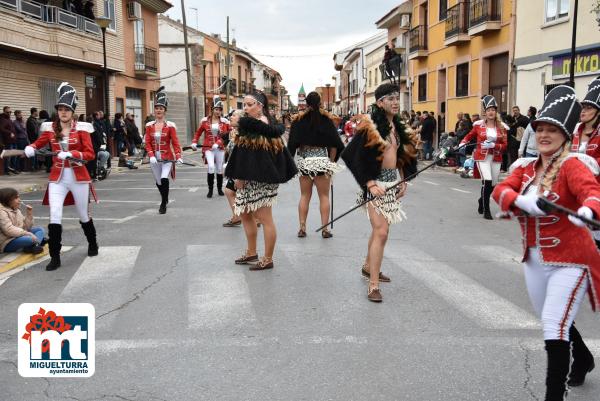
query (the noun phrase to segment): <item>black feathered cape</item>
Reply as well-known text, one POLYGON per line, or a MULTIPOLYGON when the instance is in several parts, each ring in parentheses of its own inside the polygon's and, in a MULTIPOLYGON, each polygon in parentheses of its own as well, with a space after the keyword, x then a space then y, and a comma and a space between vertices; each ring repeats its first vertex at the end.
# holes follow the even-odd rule
POLYGON ((294 177, 298 172, 293 159, 281 138, 282 130, 250 117, 242 117, 239 121, 238 135, 235 141, 235 146, 229 158, 225 172, 225 175, 229 178, 273 184, 285 183, 294 177))
POLYGON ((304 146, 334 148, 337 150, 334 162, 338 160, 344 148, 344 145, 331 118, 328 113, 323 110, 319 110, 319 119, 316 127, 311 127, 311 116, 310 112, 303 112, 298 115, 292 123, 287 148, 293 157, 300 146, 304 146))
MULTIPOLYGON (((341 157, 359 185, 364 188, 369 180, 376 180, 381 173, 383 157, 387 143, 384 138, 390 133, 390 126, 383 110, 373 105, 372 121, 367 115, 358 115, 352 118, 357 122, 356 133, 341 155, 341 157)), ((402 173, 405 178, 417 172, 415 140, 407 134, 400 119, 396 116, 393 121, 395 129, 400 141, 397 153, 397 167, 402 173)))

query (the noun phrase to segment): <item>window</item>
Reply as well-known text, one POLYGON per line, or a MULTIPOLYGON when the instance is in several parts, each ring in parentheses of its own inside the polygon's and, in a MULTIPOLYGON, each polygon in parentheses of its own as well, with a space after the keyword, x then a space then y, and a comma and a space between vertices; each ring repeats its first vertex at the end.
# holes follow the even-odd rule
POLYGON ((448 1, 446 0, 440 0, 439 3, 439 21, 442 21, 446 19, 447 17, 448 1))
POLYGON ((378 72, 376 69, 374 73, 375 81, 375 85, 378 85, 378 72))
POLYGON ((61 81, 52 79, 45 78, 41 78, 39 83, 40 87, 41 103, 41 108, 47 110, 54 110, 54 106, 56 103, 56 93, 61 81))
POLYGON ((423 102, 427 100, 427 74, 423 74, 418 76, 418 101, 423 102))
POLYGON ((133 21, 134 23, 134 45, 137 46, 143 46, 144 44, 144 21, 140 19, 133 21))
POLYGON ((569 0, 546 0, 546 22, 548 22, 563 18, 568 16, 570 7, 570 3, 569 0))
POLYGON ((115 8, 115 4, 114 0, 104 0, 104 16, 111 19, 113 21, 109 24, 108 28, 112 30, 116 30, 116 21, 115 8))
POLYGON ((456 70, 456 96, 461 97, 468 96, 469 67, 469 63, 465 63, 463 64, 457 65, 456 70))
POLYGON ((368 86, 371 87, 372 85, 372 72, 373 71, 369 70, 368 77, 368 86))

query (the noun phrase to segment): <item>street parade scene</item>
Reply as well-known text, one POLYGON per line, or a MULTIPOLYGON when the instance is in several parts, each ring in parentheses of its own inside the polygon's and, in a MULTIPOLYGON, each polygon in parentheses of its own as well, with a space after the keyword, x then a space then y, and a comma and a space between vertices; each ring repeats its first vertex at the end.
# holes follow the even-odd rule
POLYGON ((600 11, 600 0, 402 0, 302 2, 264 0, 228 5, 189 0, 177 4, 166 0, 0 0, 0 401, 75 400, 215 400, 600 401, 600 376, 595 366, 600 354, 600 11))

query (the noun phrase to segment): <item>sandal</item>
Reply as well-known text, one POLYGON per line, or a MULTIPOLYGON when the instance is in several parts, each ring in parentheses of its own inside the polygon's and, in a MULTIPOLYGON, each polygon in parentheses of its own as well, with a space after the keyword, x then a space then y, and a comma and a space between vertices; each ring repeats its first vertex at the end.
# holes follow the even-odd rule
MULTIPOLYGON (((364 264, 361 270, 361 272, 364 278, 366 279, 370 279, 370 272, 367 270, 365 270, 369 267, 365 264, 364 264)), ((391 282, 391 279, 387 276, 380 272, 379 275, 379 282, 382 282, 387 283, 391 282)))
POLYGON ((305 223, 300 223, 300 228, 297 235, 299 238, 303 238, 307 236, 306 230, 306 226, 305 223))
POLYGON ((329 230, 325 229, 321 231, 322 238, 332 238, 333 236, 333 235, 329 230))
POLYGON ((258 259, 258 255, 256 254, 252 255, 248 255, 248 250, 246 250, 244 254, 239 258, 235 260, 235 264, 242 265, 257 261, 258 259))
POLYGON ((272 258, 263 257, 260 260, 257 264, 250 267, 249 270, 252 271, 258 271, 262 270, 273 269, 274 268, 274 264, 272 258))
POLYGON ((229 219, 227 222, 223 223, 223 227, 233 227, 240 226, 241 224, 241 219, 237 221, 232 220, 234 219, 229 219))

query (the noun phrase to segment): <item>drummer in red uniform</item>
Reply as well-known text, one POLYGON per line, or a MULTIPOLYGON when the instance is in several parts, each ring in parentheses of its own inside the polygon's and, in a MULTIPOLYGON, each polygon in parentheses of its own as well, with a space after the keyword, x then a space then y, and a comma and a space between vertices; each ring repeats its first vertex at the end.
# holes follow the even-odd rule
POLYGON ((95 196, 88 171, 84 164, 73 159, 88 161, 93 160, 95 156, 90 136, 94 129, 91 123, 77 121, 75 111, 78 101, 75 88, 64 81, 58 88, 59 98, 55 107, 59 118, 53 122, 46 122, 41 125, 39 138, 32 144, 25 148, 25 156, 34 158, 36 149, 41 149, 50 143, 51 149, 55 153, 49 177, 49 183, 43 204, 50 205, 50 222, 48 226, 50 263, 46 267, 47 271, 55 270, 61 266, 60 254, 62 237, 62 220, 63 206, 75 204, 83 230, 88 242, 88 256, 98 256, 98 245, 96 239, 96 232, 93 221, 89 215, 88 208, 90 189, 95 196))
POLYGON ((599 308, 600 282, 600 254, 595 245, 591 233, 580 219, 559 213, 545 214, 538 206, 537 201, 542 195, 549 200, 569 209, 576 210, 578 215, 596 219, 600 218, 600 186, 596 179, 600 169, 595 160, 587 155, 570 153, 572 134, 581 110, 573 89, 566 86, 558 86, 548 94, 538 118, 531 124, 536 132, 536 139, 539 156, 535 158, 522 158, 513 163, 511 175, 494 189, 493 195, 503 212, 516 215, 521 226, 524 255, 523 259, 526 283, 530 298, 537 315, 541 318, 548 360, 546 384, 546 401, 563 401, 569 386, 582 385, 588 372, 594 368, 594 359, 574 325, 574 319, 587 291, 594 310, 599 308), (574 361, 571 366, 571 350, 574 361))

